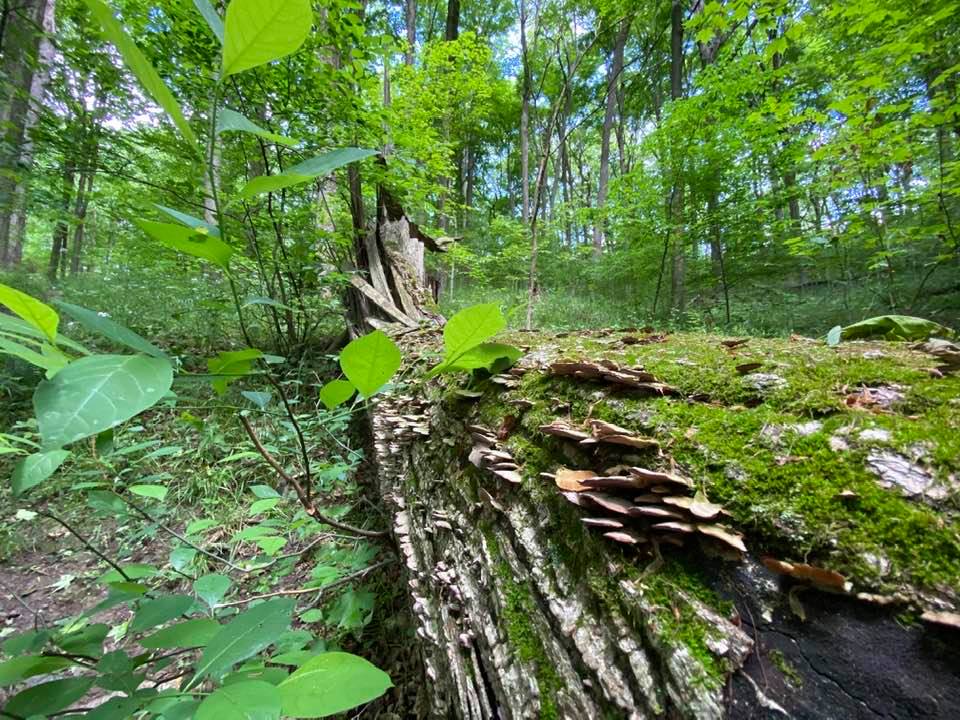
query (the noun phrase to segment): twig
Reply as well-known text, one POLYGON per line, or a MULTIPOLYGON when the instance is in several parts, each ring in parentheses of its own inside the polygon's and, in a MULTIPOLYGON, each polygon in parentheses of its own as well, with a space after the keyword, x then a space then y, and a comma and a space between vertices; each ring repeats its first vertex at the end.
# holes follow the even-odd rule
POLYGON ((199 546, 193 543, 186 538, 167 526, 153 518, 148 512, 124 496, 120 494, 121 499, 146 519, 147 521, 156 523, 158 527, 200 553, 216 561, 224 564, 234 570, 244 573, 249 573, 259 568, 247 569, 243 568, 222 557, 199 546))
POLYGON ((50 518, 62 526, 79 540, 89 551, 112 567, 126 582, 133 582, 133 579, 127 575, 120 565, 101 552, 76 530, 65 521, 47 511, 38 511, 39 515, 50 518))
POLYGON ((309 515, 319 521, 336 528, 347 532, 365 537, 384 537, 387 533, 383 531, 374 531, 357 528, 330 518, 317 510, 311 499, 304 490, 303 485, 294 477, 289 474, 285 470, 263 445, 251 424, 245 416, 241 415, 240 420, 255 448, 266 461, 295 491, 299 501, 309 515))
POLYGON ((251 596, 240 600, 219 604, 215 608, 220 608, 241 605, 257 600, 267 599, 280 596, 290 596, 314 593, 319 593, 317 601, 330 591, 356 580, 380 568, 395 562, 395 558, 390 558, 339 579, 323 587, 302 588, 281 590, 259 595, 251 596))

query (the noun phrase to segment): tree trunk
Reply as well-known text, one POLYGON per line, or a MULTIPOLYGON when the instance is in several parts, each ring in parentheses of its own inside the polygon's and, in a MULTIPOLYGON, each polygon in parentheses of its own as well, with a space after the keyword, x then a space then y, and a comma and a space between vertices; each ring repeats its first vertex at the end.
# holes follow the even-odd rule
MULTIPOLYGON (((582 520, 644 527, 645 522, 567 501, 548 474, 569 466, 602 471, 616 462, 654 464, 679 473, 722 451, 724 441, 713 435, 658 451, 637 451, 614 445, 605 450, 545 434, 542 424, 556 418, 585 425, 594 407, 629 429, 641 415, 689 403, 685 398, 644 397, 574 377, 554 378, 548 366, 564 357, 582 357, 582 336, 566 341, 524 334, 532 350, 516 369, 473 387, 484 393, 474 406, 435 385, 425 393, 380 396, 370 416, 377 482, 401 554, 423 674, 417 717, 480 720, 626 718, 634 719, 795 718, 833 717, 954 716, 960 711, 960 690, 953 673, 960 653, 937 640, 951 631, 898 625, 898 609, 866 604, 872 597, 845 591, 828 594, 775 575, 752 554, 777 535, 801 561, 808 549, 790 527, 754 523, 754 508, 745 502, 725 523, 745 522, 748 553, 738 558, 690 535, 665 535, 653 546, 637 534, 608 537, 582 520), (805 611, 807 623, 793 615, 805 611)), ((405 333, 397 340, 408 358, 441 341, 434 328, 405 333)), ((740 471, 736 485, 752 491, 766 480, 764 470, 740 471)), ((776 342, 775 358, 789 360, 796 353, 790 342, 776 342)), ((655 344, 641 347, 637 363, 655 359, 661 351, 655 344)), ((696 485, 711 488, 727 471, 720 466, 696 485)), ((825 549, 856 559, 856 544, 825 549)), ((652 519, 643 537, 660 533, 652 519)), ((740 385, 740 378, 731 366, 728 381, 740 385)), ((763 453, 773 468, 775 454, 763 453)))
MULTIPOLYGON (((682 314, 686 308, 686 287, 685 278, 686 268, 684 222, 684 194, 683 157, 674 157, 673 162, 673 171, 674 177, 669 206, 672 231, 672 242, 671 306, 682 314)), ((671 89, 671 100, 675 102, 683 97, 683 8, 680 0, 673 0, 671 12, 671 65, 670 69, 671 89)))
POLYGON ((444 37, 446 41, 456 40, 459 35, 460 11, 460 0, 448 0, 447 5, 447 10, 445 32, 444 37))
POLYGON ((610 172, 610 146, 617 106, 617 89, 623 69, 625 45, 629 34, 632 18, 628 17, 622 20, 615 36, 611 62, 608 71, 605 113, 601 133, 601 149, 597 203, 597 218, 594 226, 593 245, 594 255, 599 257, 602 253, 605 242, 605 221, 603 215, 607 201, 610 172))
POLYGON ((405 53, 405 64, 409 66, 414 66, 416 46, 416 27, 417 5, 416 0, 405 0, 405 24, 407 47, 405 53))
POLYGON ((54 230, 47 274, 50 281, 55 283, 62 268, 67 250, 69 227, 68 219, 71 214, 71 201, 73 196, 75 175, 75 170, 72 158, 65 158, 62 175, 60 215, 54 230))
POLYGON ((44 104, 44 95, 52 46, 48 38, 54 31, 54 0, 20 0, 13 9, 4 4, 4 24, 2 37, 3 61, 0 70, 0 266, 18 264, 21 256, 26 224, 26 179, 23 174, 28 172, 32 163, 33 149, 29 134, 38 117, 38 111, 44 104))

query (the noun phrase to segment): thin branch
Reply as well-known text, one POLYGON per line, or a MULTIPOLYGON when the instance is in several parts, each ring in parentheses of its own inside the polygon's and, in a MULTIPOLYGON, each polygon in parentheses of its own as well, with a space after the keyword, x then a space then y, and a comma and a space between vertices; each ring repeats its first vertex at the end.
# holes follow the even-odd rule
POLYGON ((256 449, 271 467, 294 489, 301 504, 309 515, 317 520, 340 530, 365 537, 383 537, 388 534, 384 531, 374 531, 362 529, 338 521, 326 516, 317 509, 299 481, 287 472, 263 445, 251 424, 245 416, 241 415, 240 420, 248 436, 256 449))
POLYGON ((50 518, 62 526, 79 540, 89 551, 112 567, 126 582, 134 582, 125 572, 122 567, 99 550, 74 528, 65 521, 47 511, 38 511, 39 515, 50 518))
POLYGON ((332 590, 354 581, 360 579, 376 570, 395 562, 395 557, 387 559, 346 576, 323 587, 304 588, 280 590, 265 594, 252 596, 240 600, 219 604, 215 608, 220 608, 241 605, 257 600, 267 599, 280 596, 293 596, 314 593, 319 593, 317 601, 332 590))

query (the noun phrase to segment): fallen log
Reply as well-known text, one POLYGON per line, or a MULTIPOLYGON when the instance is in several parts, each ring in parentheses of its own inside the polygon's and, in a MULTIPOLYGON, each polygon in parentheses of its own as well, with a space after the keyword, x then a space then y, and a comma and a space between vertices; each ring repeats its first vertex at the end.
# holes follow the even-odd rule
MULTIPOLYGON (((896 343, 852 343, 837 351, 807 340, 755 340, 734 350, 704 336, 667 336, 648 344, 620 343, 620 333, 608 332, 557 337, 525 334, 511 340, 531 347, 512 382, 479 381, 482 397, 458 393, 463 380, 444 376, 380 397, 370 415, 379 486, 404 565, 428 702, 423 717, 489 718, 960 717, 960 657, 955 640, 960 570, 960 534, 955 512, 944 498, 957 498, 956 459, 945 461, 938 449, 960 425, 960 380, 927 375, 928 357, 896 343), (877 442, 898 455, 925 436, 924 455, 902 456, 929 480, 927 493, 878 475, 866 459, 877 442), (910 404, 878 411, 849 404, 846 395, 884 375, 896 378, 910 404), (747 355, 761 354, 778 381, 760 383, 737 371, 747 355), (621 379, 642 370, 671 393, 651 393, 621 379), (551 372, 552 363, 603 363, 604 373, 551 372), (589 434, 651 438, 657 443, 583 443, 589 434), (612 500, 586 502, 602 486, 612 500)), ((400 336, 407 358, 440 343, 437 329, 421 329, 400 336)))

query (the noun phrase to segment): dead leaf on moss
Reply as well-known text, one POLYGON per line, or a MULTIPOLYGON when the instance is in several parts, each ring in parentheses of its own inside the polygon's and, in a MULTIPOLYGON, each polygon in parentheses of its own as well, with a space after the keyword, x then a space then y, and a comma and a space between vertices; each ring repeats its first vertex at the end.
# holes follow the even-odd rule
POLYGON ((503 419, 497 433, 497 439, 500 441, 506 440, 516 427, 518 420, 517 416, 513 415, 506 415, 503 419))
POLYGON ((720 341, 721 345, 729 349, 732 349, 743 346, 749 342, 749 338, 745 338, 743 339, 728 339, 720 341))
POLYGON ((638 533, 627 530, 615 530, 617 531, 607 532, 602 535, 607 538, 623 544, 633 545, 642 544, 648 542, 646 537, 638 533))
POLYGON ((583 480, 595 478, 597 474, 591 471, 562 469, 556 473, 555 480, 555 484, 562 490, 573 492, 583 492, 591 489, 590 487, 582 483, 583 480))
POLYGON ((748 374, 757 370, 764 366, 762 362, 750 362, 748 363, 744 363, 736 366, 736 370, 738 374, 743 375, 748 374))

